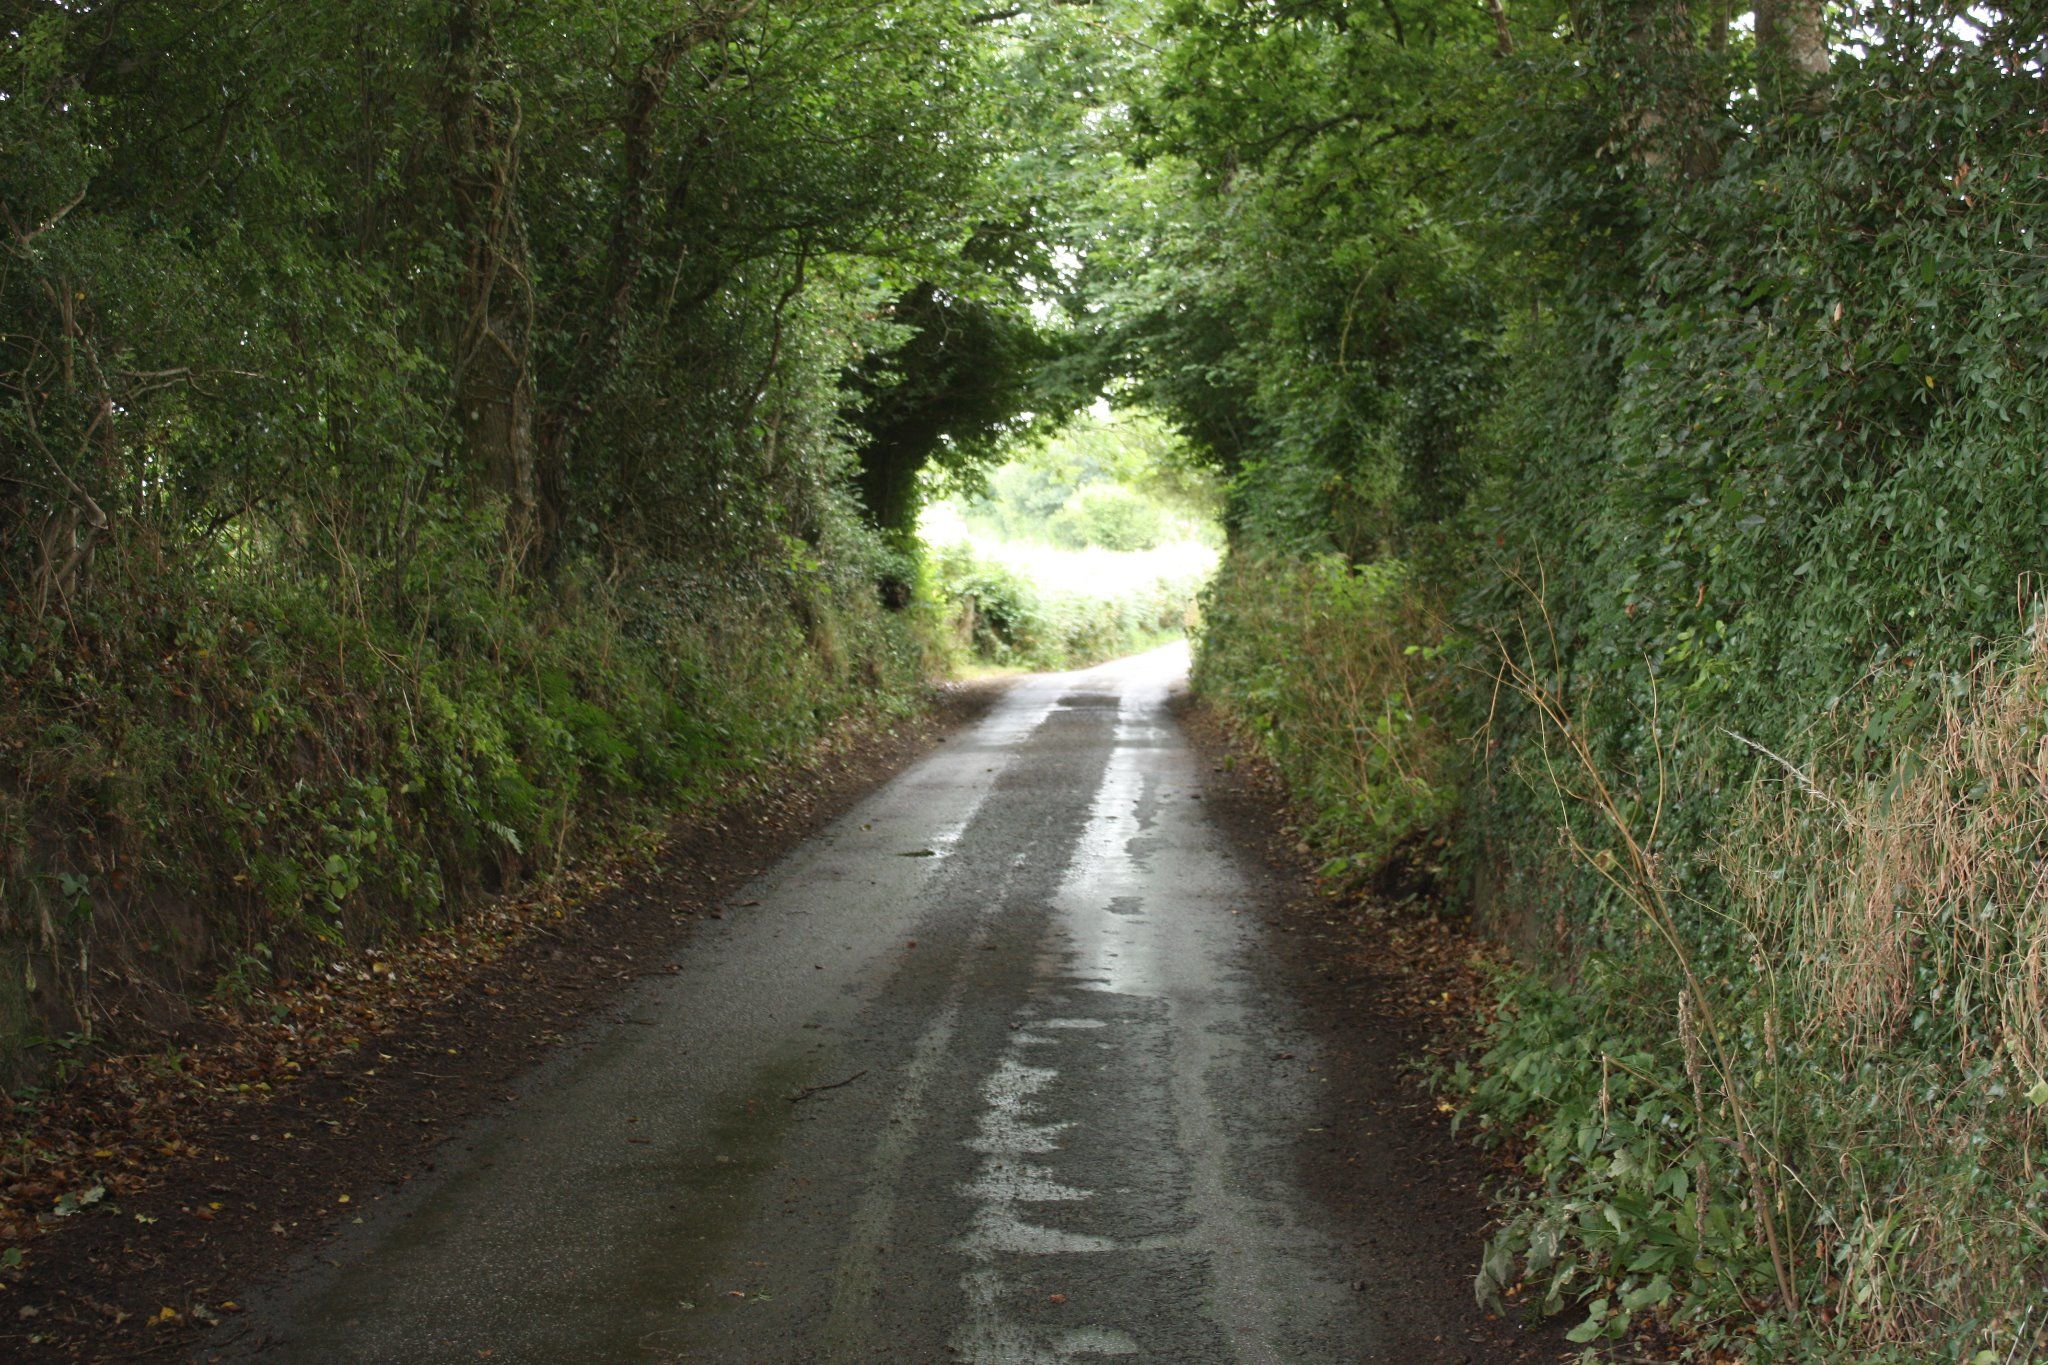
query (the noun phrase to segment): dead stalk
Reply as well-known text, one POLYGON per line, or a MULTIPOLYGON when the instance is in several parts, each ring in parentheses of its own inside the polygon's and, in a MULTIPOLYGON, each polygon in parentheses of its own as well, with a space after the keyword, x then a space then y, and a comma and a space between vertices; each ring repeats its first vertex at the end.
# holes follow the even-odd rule
MULTIPOLYGON (((1532 704, 1582 780, 1574 785, 1555 770, 1550 743, 1543 748, 1550 784, 1563 805, 1575 801, 1594 810, 1610 831, 1623 856, 1618 861, 1609 850, 1591 851, 1578 839, 1567 812, 1561 819, 1562 832, 1571 850, 1641 912, 1670 954, 1681 975, 1683 995, 1720 1083, 1722 1101, 1732 1122, 1731 1143, 1749 1181, 1751 1198, 1769 1250, 1778 1290, 1787 1313, 1796 1316, 1795 1275, 1789 1252, 1777 1224, 1783 1192, 1776 1170, 1761 1158, 1761 1141, 1711 997, 1699 975, 1670 908, 1664 879, 1652 851, 1639 838, 1607 776, 1562 698, 1521 662, 1518 654, 1496 635, 1494 643, 1506 684, 1532 704)), ((1554 658, 1560 653, 1541 589, 1516 578, 1539 609, 1554 658)), ((1709 1118, 1702 1093, 1697 1100, 1699 1129, 1705 1133, 1709 1118)), ((1657 807, 1661 813, 1663 773, 1661 755, 1657 807)))

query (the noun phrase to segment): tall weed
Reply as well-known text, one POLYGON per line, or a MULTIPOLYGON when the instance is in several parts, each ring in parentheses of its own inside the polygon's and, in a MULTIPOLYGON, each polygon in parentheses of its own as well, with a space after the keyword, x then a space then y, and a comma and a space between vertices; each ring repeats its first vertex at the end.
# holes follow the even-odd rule
MULTIPOLYGON (((2048 1232, 2041 1211, 2048 1184, 2033 1150, 2048 1097, 2048 1020, 2042 1012, 2048 923, 2043 874, 2048 811, 2048 640, 2038 625, 2019 645, 1956 679, 1927 736, 1882 766, 1858 765, 1854 723, 1807 768, 1744 739, 1759 762, 1710 861, 1719 894, 1684 906, 1672 942, 1610 943, 1568 963, 1504 978, 1491 1051, 1457 1079, 1481 1128, 1522 1138, 1536 1192, 1521 1200, 1487 1255, 1481 1294, 1522 1287, 1556 1308, 1575 1298, 1591 1309, 1575 1341, 1620 1339, 1648 1312, 1690 1349, 1825 1360, 2032 1359, 2048 1347, 2048 1232), (1683 1007, 1683 982, 1695 963, 1718 1012, 1722 1065, 1701 1066, 1706 1027, 1683 1007)), ((1675 800, 1714 781, 1714 773, 1678 765, 1670 774, 1675 800)), ((1568 831, 1572 851, 1598 865, 1605 855, 1568 831)), ((1875 694, 1860 699, 1865 715, 1886 704, 1875 694)))

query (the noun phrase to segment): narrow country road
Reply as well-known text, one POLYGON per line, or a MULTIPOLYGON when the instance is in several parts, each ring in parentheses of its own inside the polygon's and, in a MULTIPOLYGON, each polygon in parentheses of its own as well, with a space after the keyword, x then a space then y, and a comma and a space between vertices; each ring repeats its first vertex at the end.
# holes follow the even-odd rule
POLYGON ((989 714, 794 853, 697 934, 677 973, 653 982, 527 1083, 506 1112, 444 1148, 436 1170, 256 1303, 250 1345, 270 1360, 1145 1361, 1350 1361, 1407 1358, 1378 1336, 1369 1276, 1297 1181, 1293 1147, 1317 1118, 1312 1044, 1284 1001, 1258 985, 1258 884, 1204 808, 1204 775, 1165 707, 1187 661, 1177 647, 1090 671, 1021 680, 989 714))

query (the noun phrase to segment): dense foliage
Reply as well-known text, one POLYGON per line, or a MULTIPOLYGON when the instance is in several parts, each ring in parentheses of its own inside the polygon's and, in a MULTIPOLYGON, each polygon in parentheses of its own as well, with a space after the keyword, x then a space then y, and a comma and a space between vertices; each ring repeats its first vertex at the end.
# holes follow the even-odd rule
POLYGON ((0 915, 0 1052, 142 1014, 174 1014, 182 991, 306 964, 453 913, 466 901, 802 745, 840 717, 903 706, 935 659, 933 612, 909 600, 905 509, 876 498, 907 465, 988 455, 994 434, 1058 412, 1034 377, 1060 353, 1031 272, 1047 250, 1016 162, 1038 145, 1016 116, 1028 104, 1050 137, 1061 117, 1027 82, 1067 62, 1069 20, 933 0, 607 0, 151 4, 9 0, 0 6, 0 915))
POLYGON ((1216 522, 1222 494, 1214 475, 1194 462, 1182 441, 1152 413, 1084 413, 1047 438, 1013 451, 1011 459, 987 472, 974 492, 959 499, 961 513, 974 530, 1002 539, 1030 541, 1077 550, 1093 546, 1114 551, 1150 550, 1177 540, 1217 544, 1216 522))
POLYGON ((1579 1307, 1589 1345, 1644 1329, 1769 1357, 2021 1359, 2041 1351, 2048 1249, 2034 1136, 2043 1084, 2037 892, 2040 702, 2032 634, 2048 513, 2043 218, 2043 15, 2031 5, 1578 3, 1186 4, 1163 7, 1160 69, 1131 102, 1136 180, 1173 206, 1109 263, 1125 306, 1102 333, 1234 483, 1237 565, 1211 602, 1204 685, 1270 734, 1342 854, 1376 855, 1440 813, 1457 829, 1462 892, 1530 964, 1505 981, 1492 1052, 1459 1079, 1472 1121, 1526 1145, 1531 1188, 1486 1258, 1481 1294, 1579 1307), (1351 734, 1355 752, 1331 754, 1315 734, 1351 734), (1328 553, 1356 567, 1289 568, 1328 553))
POLYGON ((1238 720, 1258 738, 1312 814, 1304 835, 1332 853, 1325 875, 1431 880, 1441 872, 1439 834, 1456 807, 1457 793, 1440 711, 1446 700, 1441 684, 1415 665, 1419 641, 1430 638, 1429 614, 1404 565, 1390 559, 1354 566, 1332 553, 1310 559, 1233 557, 1210 589, 1196 685, 1227 699, 1238 720))
POLYGON ((1345 877, 1397 855, 1453 885, 1525 961, 1503 980, 1491 1051, 1448 1081, 1479 1128, 1524 1153, 1529 1182, 1479 1275, 1489 1299, 1584 1309, 1581 1342, 1656 1330, 1697 1351, 2000 1360, 2048 1350, 2048 1220, 2033 1134, 2048 1097, 2038 583, 2048 522, 2044 15, 2035 3, 1604 0, 1072 0, 988 8, 949 0, 338 0, 325 4, 0 0, 0 1035, 79 1029, 415 926, 912 690, 947 641, 1023 662, 1087 658, 1186 619, 1186 574, 1107 605, 1049 606, 1046 555, 1162 554, 1203 487, 1148 436, 1042 445, 977 486, 973 472, 1054 431, 1105 387, 1164 416, 1227 489, 1232 560, 1210 600, 1199 682, 1267 739, 1345 877), (951 548, 918 562, 918 515, 935 487, 1038 562, 951 548))
POLYGON ((1152 413, 1089 412, 1040 439, 1010 447, 1010 459, 927 510, 922 529, 930 548, 931 589, 962 652, 997 665, 1077 666, 1123 655, 1184 634, 1195 617, 1197 595, 1216 569, 1218 487, 1210 473, 1190 461, 1184 444, 1152 413))

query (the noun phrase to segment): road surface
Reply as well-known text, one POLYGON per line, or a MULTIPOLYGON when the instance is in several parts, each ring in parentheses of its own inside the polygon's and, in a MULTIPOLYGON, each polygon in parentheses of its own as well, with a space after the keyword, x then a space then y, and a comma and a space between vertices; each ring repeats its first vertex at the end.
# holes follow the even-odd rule
POLYGON ((1090 671, 1021 679, 990 713, 791 855, 695 932, 675 974, 652 981, 530 1080, 504 1112, 442 1148, 436 1173, 410 1185, 252 1308, 263 1359, 297 1361, 1356 1361, 1411 1357, 1376 1337, 1371 1280, 1296 1181, 1293 1147, 1317 1121, 1313 1045, 1285 1001, 1259 984, 1261 886, 1203 808, 1204 773, 1165 707, 1187 664, 1178 646, 1090 671))

